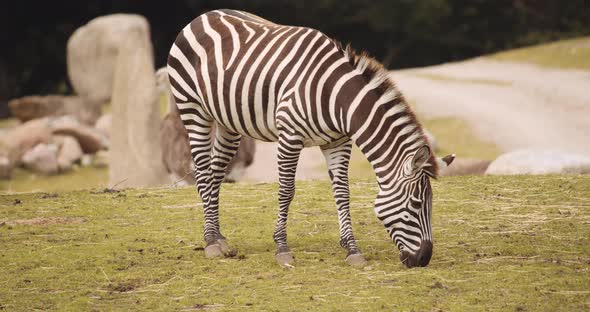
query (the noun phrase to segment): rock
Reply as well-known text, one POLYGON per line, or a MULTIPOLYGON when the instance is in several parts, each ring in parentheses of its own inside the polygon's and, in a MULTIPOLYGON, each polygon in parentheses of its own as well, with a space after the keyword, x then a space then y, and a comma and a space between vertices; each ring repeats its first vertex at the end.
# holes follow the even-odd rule
POLYGON ((95 128, 101 132, 105 137, 110 138, 110 131, 112 123, 112 115, 110 114, 103 114, 98 120, 95 125, 95 128))
POLYGON ((7 155, 0 155, 0 180, 3 179, 10 179, 12 175, 12 171, 14 168, 14 164, 7 155))
POLYGON ((228 165, 226 172, 226 176, 225 181, 230 182, 235 182, 240 180, 245 173, 246 168, 250 166, 253 162, 256 149, 256 144, 255 140, 249 137, 243 136, 240 142, 240 145, 236 154, 232 160, 228 165))
POLYGON ((77 96, 48 95, 50 96, 27 96, 9 101, 9 106, 12 113, 15 117, 24 122, 30 120, 44 117, 70 115, 74 116, 77 120, 85 124, 93 125, 101 114, 101 107, 95 103, 77 96))
POLYGON ((504 154, 500 156, 490 164, 486 171, 486 174, 497 175, 532 174, 590 174, 590 157, 557 151, 545 150, 521 150, 504 154))
POLYGON ((36 172, 47 175, 56 174, 58 171, 57 153, 58 149, 55 144, 50 144, 40 143, 42 144, 37 144, 34 148, 28 151, 23 155, 22 159, 22 163, 28 168, 36 172))
POLYGON ((444 167, 440 168, 439 173, 442 176, 449 176, 472 175, 481 175, 485 174, 486 170, 492 161, 488 160, 468 158, 455 158, 451 165, 444 167))
POLYGON ((75 120, 66 116, 65 118, 60 118, 52 121, 51 125, 52 133, 74 137, 80 145, 84 153, 95 153, 102 149, 108 149, 109 143, 108 139, 97 129, 79 123, 75 120))
POLYGON ((148 28, 146 24, 141 27, 135 27, 128 29, 124 35, 124 41, 119 50, 116 64, 114 88, 112 98, 112 124, 111 133, 117 133, 111 137, 109 172, 111 186, 117 183, 121 187, 136 187, 161 185, 168 182, 167 175, 161 159, 162 152, 160 148, 160 124, 161 120, 160 99, 156 89, 155 72, 153 64, 153 55, 148 28))
POLYGON ((57 157, 58 166, 61 172, 71 169, 72 165, 82 157, 83 153, 81 146, 75 138, 69 136, 65 136, 61 138, 61 143, 57 157))
POLYGON ((92 165, 93 163, 93 158, 94 160, 93 154, 83 154, 81 158, 81 166, 84 167, 88 167, 92 165))
POLYGON ((163 120, 160 128, 162 157, 162 161, 166 170, 169 174, 172 182, 177 182, 184 181, 183 185, 195 184, 194 171, 194 166, 188 141, 188 134, 177 111, 172 111, 167 114, 163 120))
POLYGON ((0 156, 5 157, 15 166, 19 164, 23 154, 38 144, 43 143, 47 143, 50 141, 51 133, 49 126, 49 120, 45 118, 41 119, 32 120, 16 126, 0 134, 0 156))
POLYGON ((114 14, 95 18, 76 30, 69 39, 67 45, 67 65, 68 75, 73 88, 78 95, 100 103, 108 102, 112 95, 117 59, 122 46, 126 44, 132 33, 140 33, 149 35, 149 25, 146 19, 140 15, 124 14, 114 14))
MULTIPOLYGON (((160 130, 162 156, 162 160, 165 168, 170 175, 172 182, 184 185, 188 185, 195 184, 194 171, 194 165, 190 151, 188 140, 188 134, 181 120, 171 92, 166 68, 160 68, 156 73, 156 83, 158 92, 166 96, 168 113, 162 122, 160 130)), ((238 151, 226 169, 226 176, 225 181, 230 182, 238 181, 244 174, 247 167, 250 166, 254 159, 255 149, 255 140, 248 137, 242 137, 238 151)), ((215 134, 215 128, 211 131, 215 134)))
POLYGON ((438 143, 436 139, 432 133, 428 130, 427 129, 423 129, 423 132, 426 137, 427 140, 432 151, 438 151, 439 148, 438 143))

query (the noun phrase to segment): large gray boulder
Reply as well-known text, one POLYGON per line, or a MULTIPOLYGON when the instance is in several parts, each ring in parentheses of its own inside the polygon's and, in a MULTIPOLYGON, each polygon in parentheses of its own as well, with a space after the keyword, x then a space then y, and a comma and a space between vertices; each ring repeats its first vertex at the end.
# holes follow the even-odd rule
POLYGON ((486 174, 495 175, 541 174, 590 174, 590 157, 556 151, 542 150, 520 150, 503 154, 491 163, 486 171, 486 174))
POLYGON ((126 14, 114 14, 95 18, 76 30, 69 39, 67 45, 67 66, 69 78, 73 88, 78 95, 100 103, 107 102, 111 98, 117 60, 121 47, 125 44, 131 33, 138 32, 149 33, 149 25, 146 19, 140 15, 126 14))
POLYGON ((9 106, 12 114, 17 118, 23 122, 44 117, 70 115, 74 116, 79 122, 89 125, 94 125, 101 113, 100 105, 84 98, 77 96, 47 95, 49 96, 27 96, 9 101, 9 106))
POLYGON ((112 98, 112 116, 109 176, 111 185, 117 184, 121 187, 135 187, 161 185, 169 181, 161 159, 160 138, 159 132, 161 116, 159 100, 159 95, 156 89, 155 72, 153 62, 153 55, 149 32, 147 27, 133 27, 127 31, 125 40, 119 49, 116 65, 114 88, 112 98))

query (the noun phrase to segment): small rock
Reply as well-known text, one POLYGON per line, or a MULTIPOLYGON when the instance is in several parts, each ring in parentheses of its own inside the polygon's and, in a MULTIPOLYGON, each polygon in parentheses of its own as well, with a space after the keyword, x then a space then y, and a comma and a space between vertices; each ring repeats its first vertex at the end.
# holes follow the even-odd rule
POLYGON ((87 167, 91 165, 92 165, 93 161, 93 155, 91 154, 83 154, 81 157, 81 164, 83 167, 87 167))
POLYGON ((77 140, 69 136, 63 137, 63 141, 59 151, 57 160, 60 171, 66 171, 72 168, 73 163, 77 161, 81 158, 83 154, 82 149, 80 145, 77 140))
POLYGON ((47 175, 56 174, 58 171, 57 153, 58 147, 54 144, 46 144, 42 143, 37 145, 32 149, 25 153, 22 158, 22 161, 25 166, 26 167, 36 172, 47 175))

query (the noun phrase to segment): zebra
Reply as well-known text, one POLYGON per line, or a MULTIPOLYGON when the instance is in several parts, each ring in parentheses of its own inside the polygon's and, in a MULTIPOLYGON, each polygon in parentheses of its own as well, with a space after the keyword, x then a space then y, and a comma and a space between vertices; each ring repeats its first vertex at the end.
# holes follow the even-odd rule
POLYGON ((357 146, 374 168, 379 189, 374 209, 400 253, 400 260, 408 267, 425 266, 429 263, 432 252, 431 212, 432 192, 429 178, 436 178, 439 164, 432 151, 414 114, 382 65, 364 53, 358 53, 312 28, 280 25, 244 11, 222 9, 201 14, 180 31, 170 50, 167 65, 173 95, 183 123, 188 133, 191 153, 195 166, 196 188, 204 204, 204 225, 205 255, 210 258, 221 257, 232 252, 220 230, 219 219, 219 193, 226 166, 235 154, 242 135, 259 140, 277 142, 279 185, 279 210, 273 237, 277 247, 275 257, 279 265, 292 267, 294 259, 287 243, 287 222, 289 206, 295 194, 295 173, 301 150, 306 147, 319 146, 325 158, 337 208, 341 246, 347 251, 346 262, 353 266, 363 266, 367 263, 354 236, 350 217, 348 169, 353 143, 357 146), (217 125, 215 133, 211 130, 213 123, 217 125))

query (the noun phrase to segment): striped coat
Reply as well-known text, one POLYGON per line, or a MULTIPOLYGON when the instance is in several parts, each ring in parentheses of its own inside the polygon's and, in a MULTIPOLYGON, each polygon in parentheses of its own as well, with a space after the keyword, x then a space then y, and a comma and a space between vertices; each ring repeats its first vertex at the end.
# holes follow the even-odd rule
POLYGON ((347 262, 359 266, 365 263, 353 235, 349 212, 348 165, 353 143, 357 145, 374 167, 380 191, 376 201, 375 211, 401 252, 402 261, 408 266, 426 265, 430 259, 432 248, 430 217, 432 199, 429 178, 436 176, 437 165, 415 116, 380 64, 365 55, 359 55, 318 31, 310 28, 279 25, 245 12, 230 10, 217 10, 200 15, 182 30, 171 48, 168 63, 172 91, 183 122, 188 132, 193 159, 197 168, 197 189, 205 204, 205 224, 206 256, 217 256, 228 252, 229 248, 219 228, 218 215, 219 186, 223 180, 224 168, 234 155, 242 135, 261 140, 278 142, 279 198, 279 213, 274 235, 277 246, 277 261, 283 265, 290 265, 293 260, 287 244, 287 222, 288 208, 295 191, 294 179, 299 153, 305 147, 320 146, 326 158, 337 204, 340 229, 340 244, 348 251, 347 262), (210 129, 214 122, 219 125, 214 135, 210 129))

